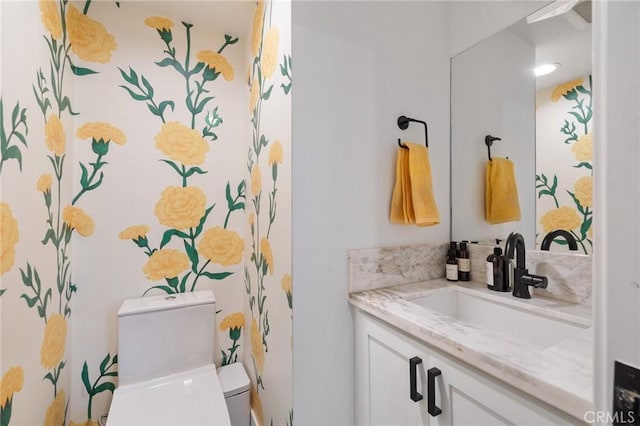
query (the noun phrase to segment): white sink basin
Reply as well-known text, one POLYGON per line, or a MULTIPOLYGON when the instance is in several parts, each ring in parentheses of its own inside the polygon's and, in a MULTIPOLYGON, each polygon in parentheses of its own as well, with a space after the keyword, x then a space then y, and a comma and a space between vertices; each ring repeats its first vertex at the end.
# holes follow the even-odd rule
MULTIPOLYGON (((584 323, 570 321, 564 318, 558 318, 501 301, 499 296, 482 296, 471 291, 456 287, 451 287, 429 295, 409 300, 411 302, 428 309, 432 310, 477 327, 495 331, 542 348, 550 347, 588 328, 584 323)), ((511 297, 509 293, 501 296, 511 297)), ((535 300, 539 304, 545 302, 535 300)))

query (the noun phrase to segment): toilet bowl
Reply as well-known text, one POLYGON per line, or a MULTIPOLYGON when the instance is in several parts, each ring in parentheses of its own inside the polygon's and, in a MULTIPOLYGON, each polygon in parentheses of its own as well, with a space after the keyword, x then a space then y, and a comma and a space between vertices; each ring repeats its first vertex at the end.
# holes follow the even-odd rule
MULTIPOLYGON (((215 298, 211 290, 164 296, 157 296, 125 300, 118 312, 118 343, 119 387, 115 390, 107 419, 107 426, 162 425, 207 425, 224 426, 240 424, 232 423, 219 375, 214 364, 215 298)), ((248 376, 245 390, 244 380, 227 383, 227 388, 233 390, 233 397, 246 394, 248 417, 248 376)), ((232 417, 243 419, 245 403, 239 404, 236 397, 232 417)), ((228 377, 237 378, 247 374, 239 363, 228 377)))

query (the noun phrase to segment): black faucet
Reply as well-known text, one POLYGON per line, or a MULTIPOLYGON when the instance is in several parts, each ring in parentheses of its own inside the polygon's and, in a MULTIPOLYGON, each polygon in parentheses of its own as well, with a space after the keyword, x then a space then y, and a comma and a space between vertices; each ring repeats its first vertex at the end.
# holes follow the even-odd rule
POLYGON ((574 251, 578 250, 577 242, 574 236, 566 230, 559 229, 548 233, 544 238, 542 242, 541 249, 548 251, 553 240, 557 237, 564 237, 568 244, 570 250, 574 251))
POLYGON ((517 232, 512 232, 506 241, 505 250, 506 257, 511 265, 514 258, 514 250, 516 257, 516 265, 513 269, 513 274, 509 274, 509 277, 512 278, 513 286, 513 296, 519 298, 530 299, 531 297, 529 290, 529 285, 538 288, 547 288, 548 282, 547 277, 527 273, 529 269, 526 269, 525 252, 525 244, 523 236, 517 232))

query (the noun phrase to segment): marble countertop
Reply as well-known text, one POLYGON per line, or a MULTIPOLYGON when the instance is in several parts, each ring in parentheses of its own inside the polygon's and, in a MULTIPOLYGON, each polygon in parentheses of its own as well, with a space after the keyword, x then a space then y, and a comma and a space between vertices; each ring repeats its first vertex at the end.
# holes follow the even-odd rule
POLYGON ((470 282, 452 284, 444 279, 437 279, 428 281, 354 293, 350 295, 349 301, 351 305, 387 323, 393 325, 419 340, 451 355, 456 359, 463 361, 579 419, 583 419, 584 413, 593 409, 593 334, 591 326, 591 307, 562 301, 533 296, 530 300, 515 299, 510 293, 501 293, 487 290, 485 284, 470 282), (585 329, 547 348, 542 348, 486 328, 479 327, 412 303, 411 299, 442 291, 453 286, 461 287, 463 291, 535 312, 578 324, 585 329))

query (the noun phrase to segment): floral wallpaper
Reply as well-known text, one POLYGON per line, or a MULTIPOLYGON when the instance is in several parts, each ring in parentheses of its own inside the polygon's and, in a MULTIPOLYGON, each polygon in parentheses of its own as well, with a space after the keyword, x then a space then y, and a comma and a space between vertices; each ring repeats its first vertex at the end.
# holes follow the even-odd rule
MULTIPOLYGON (((592 227, 593 213, 592 190, 593 147, 592 132, 593 111, 592 106, 591 76, 584 76, 548 89, 537 91, 537 133, 536 137, 537 151, 537 164, 536 185, 538 197, 537 208, 537 244, 540 245, 545 235, 553 230, 562 229, 570 232, 576 239, 580 253, 588 254, 592 252, 593 231, 592 227)), ((563 238, 556 238, 551 246, 551 250, 568 250, 567 243, 563 238)))
POLYGON ((273 335, 276 328, 291 335, 291 324, 282 317, 283 310, 292 311, 292 289, 290 247, 285 241, 290 234, 290 219, 283 218, 283 213, 290 210, 290 187, 286 179, 282 183, 282 174, 289 175, 290 169, 287 160, 290 149, 290 126, 273 126, 274 115, 290 109, 289 95, 292 88, 291 71, 291 58, 282 36, 282 23, 274 19, 274 9, 282 6, 278 3, 259 1, 253 16, 250 45, 250 63, 246 80, 249 97, 250 128, 251 136, 246 156, 246 175, 248 190, 246 213, 247 222, 246 253, 247 260, 244 269, 244 279, 249 309, 247 315, 250 320, 248 340, 251 348, 249 362, 252 381, 251 402, 260 424, 293 424, 293 411, 291 407, 291 376, 290 343, 283 347, 282 334, 273 335), (266 409, 263 400, 273 400, 273 395, 282 395, 282 392, 273 392, 272 387, 289 386, 286 397, 270 404, 271 410, 266 409), (284 414, 273 409, 274 405, 284 406, 289 410, 284 414), (285 375, 279 365, 287 366, 288 370, 285 375), (274 312, 279 314, 275 319, 274 312))
POLYGON ((107 410, 118 380, 117 309, 124 298, 212 289, 217 299, 217 365, 241 361, 252 378, 252 403, 260 424, 291 424, 291 311, 292 295, 290 251, 290 96, 292 88, 290 48, 290 4, 286 2, 234 3, 162 4, 143 2, 40 0, 36 2, 1 3, 2 35, 21 42, 3 46, 3 91, 0 95, 0 169, 2 192, 0 203, 0 311, 2 322, 0 377, 0 424, 94 425, 107 410), (228 31, 224 20, 247 23, 228 31), (219 10, 230 16, 212 20, 219 10))

